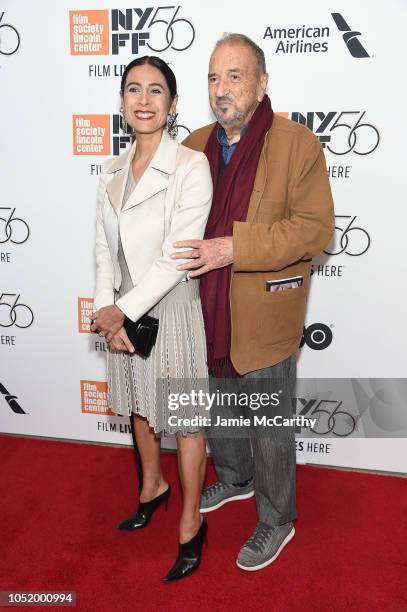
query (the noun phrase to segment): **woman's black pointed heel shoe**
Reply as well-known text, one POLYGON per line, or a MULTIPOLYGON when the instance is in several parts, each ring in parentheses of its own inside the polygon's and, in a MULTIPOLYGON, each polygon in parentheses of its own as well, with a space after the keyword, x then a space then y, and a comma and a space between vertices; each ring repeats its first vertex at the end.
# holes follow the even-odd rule
POLYGON ((169 485, 168 489, 158 496, 148 502, 140 502, 138 510, 127 519, 118 525, 116 529, 123 530, 133 530, 146 527, 151 517, 155 511, 161 504, 165 504, 165 509, 167 510, 171 490, 169 485))
POLYGON ((165 582, 169 582, 175 580, 180 579, 189 575, 199 567, 201 558, 203 544, 206 538, 208 527, 207 521, 204 518, 199 529, 199 530, 191 540, 183 544, 179 544, 179 550, 178 557, 174 565, 164 579, 165 582))

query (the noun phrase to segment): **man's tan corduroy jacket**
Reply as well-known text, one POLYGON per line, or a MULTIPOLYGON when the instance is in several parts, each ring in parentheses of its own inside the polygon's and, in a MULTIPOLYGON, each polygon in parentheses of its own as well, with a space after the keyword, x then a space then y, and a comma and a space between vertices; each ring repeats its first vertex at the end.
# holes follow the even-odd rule
MULTIPOLYGON (((334 228, 333 204, 323 151, 319 141, 309 129, 275 114, 271 129, 267 134, 259 161, 246 221, 233 223, 233 243, 234 259, 231 276, 230 299, 232 332, 231 345, 231 360, 236 370, 241 374, 274 365, 297 351, 302 336, 309 284, 312 257, 320 253, 330 241, 334 228), (266 281, 289 278, 303 276, 303 285, 297 288, 273 292, 266 292, 266 281)), ((214 123, 194 131, 182 144, 203 152, 214 123)))

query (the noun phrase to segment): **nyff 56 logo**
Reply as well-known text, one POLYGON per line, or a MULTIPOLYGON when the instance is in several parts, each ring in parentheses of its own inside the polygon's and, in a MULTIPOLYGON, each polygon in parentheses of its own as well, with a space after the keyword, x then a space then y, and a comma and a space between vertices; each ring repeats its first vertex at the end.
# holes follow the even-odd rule
POLYGON ((118 55, 122 47, 127 54, 139 54, 141 47, 147 47, 146 54, 152 53, 160 53, 170 49, 177 51, 184 51, 191 46, 195 38, 195 30, 193 24, 179 14, 182 6, 162 6, 156 7, 101 10, 73 10, 69 12, 70 26, 70 43, 71 55, 109 55, 118 55))
POLYGON ((313 131, 320 141, 323 147, 330 151, 333 155, 345 155, 351 153, 362 156, 372 153, 376 150, 380 142, 380 135, 377 128, 365 119, 366 111, 357 111, 299 112, 298 111, 289 113, 285 112, 277 113, 298 123, 306 126, 313 131))
POLYGON ((0 293, 0 327, 7 328, 14 326, 20 329, 24 329, 30 327, 34 320, 34 314, 30 306, 21 302, 20 299, 20 294, 0 293))
POLYGON ((0 55, 8 56, 12 55, 17 52, 20 46, 20 36, 18 31, 13 24, 7 23, 4 18, 4 11, 0 15, 0 55))

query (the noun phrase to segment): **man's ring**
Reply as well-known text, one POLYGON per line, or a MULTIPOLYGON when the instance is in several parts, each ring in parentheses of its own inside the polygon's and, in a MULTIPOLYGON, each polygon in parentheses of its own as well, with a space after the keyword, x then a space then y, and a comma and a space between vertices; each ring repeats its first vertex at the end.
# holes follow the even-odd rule
POLYGON ((106 336, 104 335, 106 334, 102 331, 103 332, 99 332, 99 336, 102 337, 106 336))

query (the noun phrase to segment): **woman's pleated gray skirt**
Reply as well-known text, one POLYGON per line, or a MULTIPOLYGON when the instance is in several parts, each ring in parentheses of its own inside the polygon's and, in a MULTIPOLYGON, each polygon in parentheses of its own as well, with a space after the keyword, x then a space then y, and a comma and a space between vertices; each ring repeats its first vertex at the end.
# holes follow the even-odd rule
POLYGON ((208 413, 199 402, 183 402, 187 405, 177 405, 177 394, 188 393, 193 390, 207 392, 208 386, 208 375, 206 361, 206 345, 203 319, 199 294, 199 280, 182 281, 160 301, 148 314, 159 319, 159 329, 156 343, 148 358, 126 352, 108 351, 107 362, 108 394, 112 411, 120 415, 130 415, 134 413, 146 418, 151 428, 159 435, 178 434, 186 435, 195 433, 201 430, 202 418, 208 417, 208 413))

